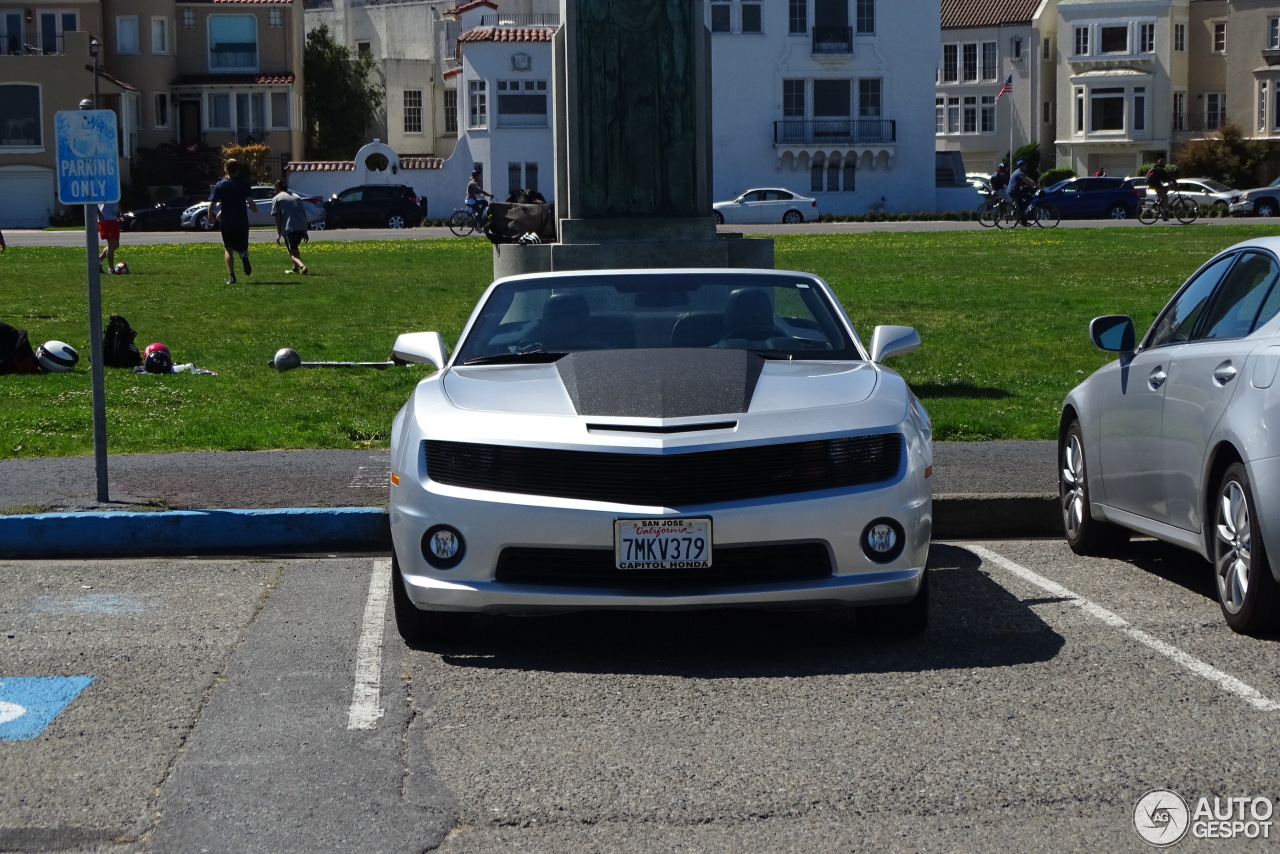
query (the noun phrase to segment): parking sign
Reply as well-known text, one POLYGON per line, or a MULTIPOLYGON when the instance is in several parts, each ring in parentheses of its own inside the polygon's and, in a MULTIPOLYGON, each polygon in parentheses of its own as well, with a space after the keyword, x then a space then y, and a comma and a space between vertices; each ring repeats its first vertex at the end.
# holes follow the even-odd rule
POLYGON ((64 204, 94 204, 120 201, 119 161, 116 116, 112 110, 59 111, 55 115, 55 128, 59 193, 59 200, 64 204))

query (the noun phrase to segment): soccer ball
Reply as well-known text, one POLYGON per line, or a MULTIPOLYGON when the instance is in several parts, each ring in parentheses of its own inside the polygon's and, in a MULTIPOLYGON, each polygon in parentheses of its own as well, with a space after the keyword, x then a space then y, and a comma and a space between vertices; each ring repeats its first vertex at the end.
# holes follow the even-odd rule
POLYGON ((124 262, 118 262, 113 269, 115 274, 120 275, 128 274, 130 271, 128 265, 124 262))

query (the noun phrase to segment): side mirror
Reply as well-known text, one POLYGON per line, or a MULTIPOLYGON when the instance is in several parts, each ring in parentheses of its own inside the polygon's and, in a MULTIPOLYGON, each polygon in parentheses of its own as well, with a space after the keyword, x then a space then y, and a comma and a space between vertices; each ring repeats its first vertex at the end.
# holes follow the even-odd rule
POLYGON ((431 364, 439 371, 448 361, 448 352, 442 336, 437 332, 404 333, 397 337, 392 350, 392 357, 394 361, 431 364))
POLYGON ((872 361, 881 362, 890 357, 916 351, 921 347, 921 341, 918 332, 912 327, 890 325, 876 326, 872 336, 870 351, 872 361))
POLYGON ((1092 320, 1089 327, 1090 337, 1094 346, 1103 351, 1122 353, 1132 352, 1136 345, 1136 340, 1134 323, 1130 317, 1119 315, 1100 316, 1092 320))

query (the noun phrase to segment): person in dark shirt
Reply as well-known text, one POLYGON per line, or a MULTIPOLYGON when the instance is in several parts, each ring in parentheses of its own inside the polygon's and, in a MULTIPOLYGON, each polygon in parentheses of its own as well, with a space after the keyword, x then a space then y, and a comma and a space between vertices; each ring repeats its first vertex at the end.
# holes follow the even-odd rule
POLYGON ((248 210, 257 211, 257 207, 252 198, 252 187, 239 173, 239 163, 233 159, 225 163, 226 177, 216 184, 211 192, 209 214, 210 222, 220 228, 224 246, 224 258, 228 273, 227 285, 236 283, 233 252, 239 254, 245 275, 251 275, 252 267, 248 253, 249 220, 248 210))

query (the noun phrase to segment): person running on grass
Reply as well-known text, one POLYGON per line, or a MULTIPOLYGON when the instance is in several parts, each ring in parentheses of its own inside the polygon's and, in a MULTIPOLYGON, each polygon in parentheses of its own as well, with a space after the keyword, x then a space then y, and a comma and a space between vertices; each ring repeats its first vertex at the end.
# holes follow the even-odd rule
POLYGON ((248 253, 249 228, 248 210, 257 211, 257 207, 252 198, 252 187, 239 173, 239 163, 232 158, 225 163, 226 177, 215 185, 210 195, 209 222, 219 227, 223 238, 224 258, 228 274, 227 285, 236 283, 233 252, 239 254, 245 275, 251 275, 252 267, 248 253))
POLYGON ((273 197, 271 213, 276 224, 278 234, 277 245, 282 237, 294 267, 285 273, 308 274, 308 269, 300 257, 299 250, 300 244, 308 239, 306 212, 300 197, 288 191, 287 181, 281 179, 275 183, 277 194, 273 197))

